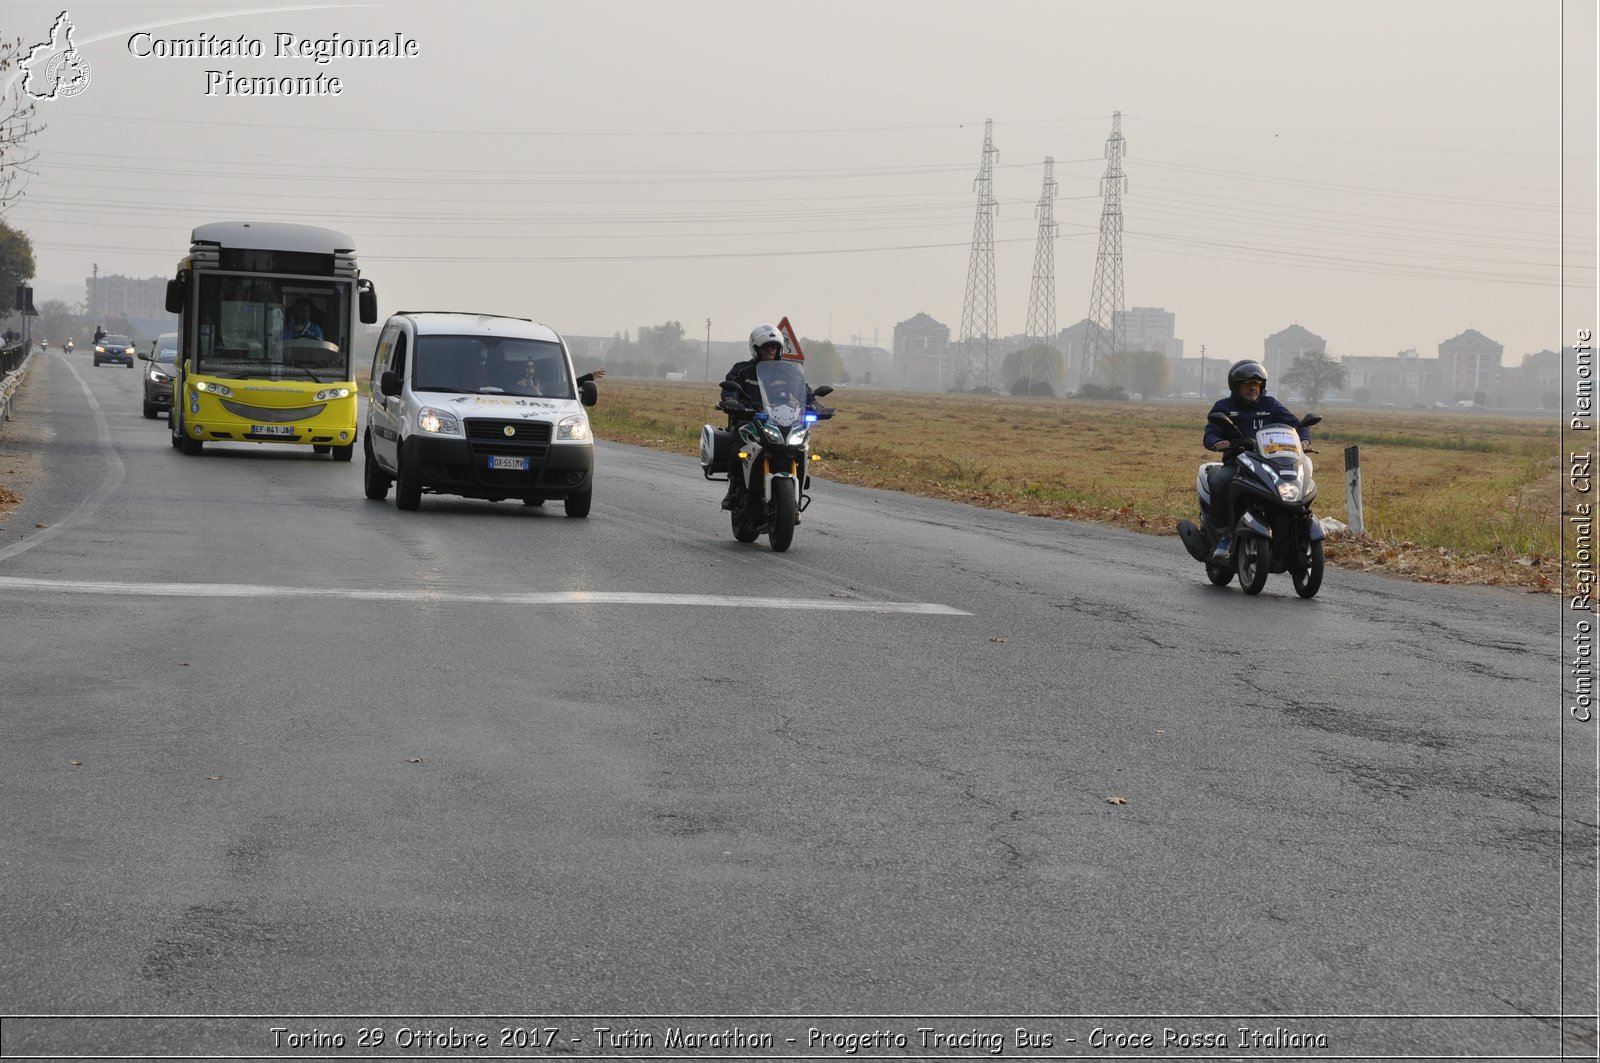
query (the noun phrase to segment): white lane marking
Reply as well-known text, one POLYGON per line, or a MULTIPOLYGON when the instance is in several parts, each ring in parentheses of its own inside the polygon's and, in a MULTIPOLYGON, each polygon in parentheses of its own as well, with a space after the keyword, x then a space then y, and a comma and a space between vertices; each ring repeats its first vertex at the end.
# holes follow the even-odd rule
POLYGON ((68 369, 77 380, 91 408, 96 428, 97 440, 110 468, 109 476, 95 491, 85 498, 65 517, 51 526, 0 550, 0 562, 13 557, 37 546, 94 513, 100 503, 122 483, 125 476, 124 463, 113 447, 108 421, 84 378, 65 355, 50 352, 68 369))
POLYGON ((198 583, 144 583, 101 581, 80 581, 0 576, 0 590, 131 596, 217 598, 332 598, 364 601, 507 605, 575 605, 600 604, 661 605, 967 616, 971 613, 936 603, 894 602, 842 598, 814 599, 763 598, 714 595, 583 591, 506 593, 468 593, 415 589, 316 588, 244 584, 198 583))

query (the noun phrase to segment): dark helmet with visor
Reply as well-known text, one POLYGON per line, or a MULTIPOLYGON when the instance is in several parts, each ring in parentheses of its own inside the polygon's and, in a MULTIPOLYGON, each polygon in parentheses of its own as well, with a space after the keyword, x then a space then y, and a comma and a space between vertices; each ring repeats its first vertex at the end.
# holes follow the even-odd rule
POLYGON ((1263 364, 1249 359, 1236 362, 1230 368, 1226 377, 1231 395, 1237 396, 1243 384, 1252 380, 1258 383, 1264 392, 1268 376, 1263 364))

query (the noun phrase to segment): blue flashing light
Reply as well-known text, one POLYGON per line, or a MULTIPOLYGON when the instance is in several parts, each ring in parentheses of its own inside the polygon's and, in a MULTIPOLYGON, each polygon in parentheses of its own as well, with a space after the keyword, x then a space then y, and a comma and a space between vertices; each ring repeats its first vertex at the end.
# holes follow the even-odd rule
POLYGON ((760 411, 753 416, 756 421, 764 422, 768 420, 768 413, 765 411, 760 411))
POLYGON ((804 418, 807 423, 814 423, 817 419, 817 415, 814 413, 806 413, 804 418))

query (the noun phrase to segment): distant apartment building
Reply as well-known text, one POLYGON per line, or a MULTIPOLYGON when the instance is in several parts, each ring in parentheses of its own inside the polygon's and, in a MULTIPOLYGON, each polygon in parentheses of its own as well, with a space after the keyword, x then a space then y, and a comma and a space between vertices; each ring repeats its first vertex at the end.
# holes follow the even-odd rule
POLYGON ((1104 327, 1088 318, 1059 331, 1057 347, 1063 357, 1066 381, 1065 386, 1070 390, 1079 389, 1084 382, 1084 362, 1091 343, 1096 334, 1104 332, 1104 327))
POLYGON ((1365 404, 1413 405, 1426 399, 1430 399, 1438 392, 1439 366, 1436 359, 1421 359, 1414 347, 1393 356, 1341 356, 1339 361, 1346 371, 1346 383, 1341 393, 1365 404))
POLYGON ((950 328, 923 312, 919 312, 911 318, 896 324, 893 334, 893 386, 911 389, 940 389, 944 386, 945 362, 950 345, 950 328))
POLYGON ((1279 380, 1297 358, 1308 353, 1326 354, 1326 341, 1298 324, 1294 324, 1267 337, 1264 342, 1263 364, 1270 380, 1279 380))
POLYGON ((1175 314, 1160 307, 1134 307, 1126 311, 1113 312, 1114 330, 1120 325, 1123 351, 1152 351, 1164 354, 1170 359, 1182 358, 1183 342, 1175 337, 1175 314))
POLYGON ((88 315, 98 323, 113 317, 132 319, 165 319, 170 317, 165 308, 166 277, 130 278, 120 274, 85 278, 87 296, 86 305, 88 315))
POLYGON ((1473 329, 1469 329, 1443 342, 1438 345, 1442 388, 1446 401, 1476 400, 1483 404, 1491 392, 1498 391, 1501 386, 1503 346, 1473 329))

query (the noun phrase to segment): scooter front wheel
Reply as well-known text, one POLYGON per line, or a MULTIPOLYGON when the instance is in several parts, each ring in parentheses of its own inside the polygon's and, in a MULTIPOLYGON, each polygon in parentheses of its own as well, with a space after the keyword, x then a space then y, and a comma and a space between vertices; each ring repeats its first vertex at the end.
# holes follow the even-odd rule
POLYGON ((1303 555, 1302 566, 1291 569, 1291 575, 1296 592, 1301 597, 1307 599, 1314 597, 1320 588, 1324 569, 1324 550, 1322 541, 1318 540, 1310 542, 1303 555))
POLYGON ((1234 570, 1226 565, 1208 561, 1205 566, 1207 576, 1211 583, 1217 586, 1226 586, 1233 580, 1234 570))
POLYGON ((1264 587, 1269 573, 1271 560, 1269 542, 1260 536, 1252 534, 1242 536, 1237 546, 1237 569, 1241 587, 1249 595, 1259 594, 1264 587))

